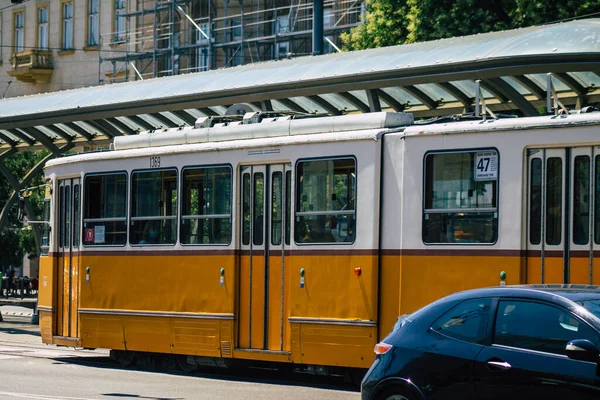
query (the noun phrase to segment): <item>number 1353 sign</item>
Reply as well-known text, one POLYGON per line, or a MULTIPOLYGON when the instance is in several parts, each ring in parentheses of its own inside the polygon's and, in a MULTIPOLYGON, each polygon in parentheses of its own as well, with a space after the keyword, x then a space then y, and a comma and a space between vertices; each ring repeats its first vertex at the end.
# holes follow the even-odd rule
POLYGON ((495 151, 486 151, 482 152, 477 152, 475 159, 475 181, 496 180, 498 177, 498 153, 495 151))

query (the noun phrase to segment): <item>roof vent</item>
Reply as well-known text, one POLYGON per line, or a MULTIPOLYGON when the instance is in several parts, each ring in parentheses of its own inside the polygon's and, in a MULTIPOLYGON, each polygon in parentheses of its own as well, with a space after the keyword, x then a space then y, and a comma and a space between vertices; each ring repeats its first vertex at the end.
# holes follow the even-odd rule
POLYGON ((212 117, 199 117, 195 122, 194 127, 197 129, 203 128, 207 128, 211 126, 212 124, 212 117))
POLYGON ((248 112, 244 114, 243 120, 243 124, 247 125, 248 124, 253 124, 260 123, 262 118, 261 117, 261 112, 248 112))

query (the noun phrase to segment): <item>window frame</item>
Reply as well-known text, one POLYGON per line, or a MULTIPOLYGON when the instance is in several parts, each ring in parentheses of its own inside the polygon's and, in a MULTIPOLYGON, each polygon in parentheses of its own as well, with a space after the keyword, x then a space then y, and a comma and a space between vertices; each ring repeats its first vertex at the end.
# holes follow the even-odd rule
MULTIPOLYGON (((422 170, 422 189, 421 193, 422 197, 421 232, 421 242, 426 246, 493 246, 498 243, 500 234, 500 209, 501 199, 500 194, 501 166, 502 164, 500 150, 494 146, 487 147, 465 148, 460 148, 443 150, 430 150, 426 151, 423 157, 422 170), (496 214, 496 232, 495 239, 491 242, 487 243, 467 242, 462 243, 458 242, 447 243, 443 242, 426 242, 424 237, 425 229, 425 215, 427 211, 426 204, 427 196, 426 192, 427 188, 427 157, 431 155, 446 154, 477 153, 483 151, 495 151, 498 159, 498 165, 496 183, 496 207, 485 209, 478 209, 474 208, 464 209, 444 209, 446 213, 453 212, 468 212, 473 213, 488 212, 492 212, 496 214)), ((443 210, 438 213, 443 213, 443 210)))
POLYGON ((60 47, 61 51, 74 51, 75 49, 74 27, 75 13, 74 1, 70 0, 62 0, 60 4, 60 47), (70 47, 66 47, 65 38, 66 31, 65 30, 65 21, 70 21, 70 47), (71 18, 65 20, 65 14, 64 9, 66 4, 70 4, 71 8, 71 18))
POLYGON ((590 205, 592 212, 594 213, 592 222, 593 226, 593 241, 592 245, 600 245, 600 194, 598 188, 600 188, 600 155, 594 153, 592 158, 591 156, 591 163, 590 167, 593 173, 593 179, 590 183, 594 187, 593 191, 594 197, 594 203, 590 205))
POLYGON ((89 173, 85 173, 80 183, 81 197, 81 208, 80 212, 81 216, 80 237, 80 246, 85 248, 90 247, 94 248, 101 247, 126 247, 129 242, 129 196, 130 192, 129 183, 129 173, 125 170, 120 170, 116 171, 97 172, 89 173), (85 225, 86 221, 85 214, 86 204, 85 202, 86 198, 85 196, 87 187, 86 182, 86 177, 91 176, 120 175, 118 174, 125 174, 125 217, 126 233, 125 242, 122 244, 85 244, 85 225))
POLYGON ((86 0, 86 24, 85 49, 91 50, 99 47, 100 37, 100 16, 101 0, 86 0), (92 17, 96 18, 97 37, 92 37, 92 33, 90 30, 92 26, 91 21, 92 17), (91 8, 92 2, 96 2, 97 6, 97 11, 93 14, 91 8), (95 41, 92 44, 92 39, 95 41))
POLYGON ((125 42, 126 38, 126 32, 119 33, 117 30, 119 26, 119 18, 125 18, 124 27, 125 31, 127 31, 127 17, 123 16, 127 14, 128 8, 128 0, 113 0, 112 2, 112 6, 114 18, 112 20, 112 30, 113 36, 112 40, 116 42, 125 42), (122 8, 118 8, 117 5, 120 1, 123 1, 124 7, 122 8))
POLYGON ((179 202, 177 219, 178 223, 178 228, 177 230, 178 234, 177 243, 183 246, 190 247, 199 246, 205 247, 210 246, 229 247, 234 241, 234 236, 236 232, 234 224, 234 214, 235 202, 233 198, 234 196, 234 170, 232 164, 224 163, 226 164, 215 164, 183 166, 181 169, 179 177, 180 183, 178 187, 178 200, 179 202), (188 169, 199 169, 222 168, 225 167, 229 168, 231 173, 230 178, 231 191, 230 196, 230 201, 231 207, 229 217, 231 221, 230 241, 226 244, 216 244, 218 243, 204 244, 200 243, 196 244, 185 244, 181 242, 181 236, 183 213, 184 193, 183 189, 184 181, 184 172, 188 169))
POLYGON ((591 238, 590 231, 590 224, 592 216, 591 209, 593 207, 592 198, 597 196, 589 196, 587 203, 587 208, 582 212, 581 204, 585 204, 584 198, 590 193, 593 183, 590 174, 593 167, 592 155, 588 154, 575 154, 572 158, 572 173, 573 177, 571 183, 573 190, 572 189, 570 221, 570 236, 572 245, 577 246, 589 246, 591 238), (584 168, 587 160, 587 174, 581 175, 581 168, 584 168), (581 229, 588 230, 587 234, 581 235, 581 229), (585 221, 585 223, 581 223, 582 216, 585 221), (578 163, 578 160, 583 162, 578 163), (582 177, 586 179, 580 179, 582 177))
POLYGON ((461 300, 444 311, 444 312, 431 322, 429 329, 433 332, 451 340, 459 341, 468 344, 480 346, 485 346, 489 345, 491 338, 491 331, 494 328, 495 318, 498 302, 498 298, 493 296, 482 296, 480 297, 474 297, 461 300), (482 342, 480 343, 475 342, 459 338, 452 336, 445 332, 435 329, 434 326, 445 316, 450 312, 465 303, 474 301, 489 301, 489 306, 487 318, 485 322, 485 331, 482 338, 482 342))
POLYGON ((496 339, 496 327, 498 314, 500 310, 500 306, 502 301, 527 303, 531 303, 543 305, 556 309, 576 319, 581 323, 586 325, 590 329, 598 334, 598 343, 600 343, 600 331, 581 316, 575 312, 564 306, 547 300, 523 297, 506 297, 498 296, 494 304, 494 308, 491 310, 493 315, 491 319, 491 328, 488 332, 488 340, 486 345, 497 348, 507 349, 536 354, 540 354, 557 357, 568 358, 568 356, 564 354, 552 353, 547 351, 524 348, 495 343, 496 339))
POLYGON ((42 50, 49 50, 50 23, 50 7, 48 3, 45 3, 37 5, 36 10, 36 37, 35 41, 37 49, 42 50), (46 42, 44 47, 40 46, 40 29, 44 24, 46 28, 46 34, 45 38, 46 42), (47 16, 46 22, 40 24, 40 12, 42 9, 46 9, 46 18, 47 16))
POLYGON ((359 186, 358 182, 359 174, 359 164, 357 156, 353 154, 342 155, 302 158, 297 159, 294 165, 291 182, 293 191, 291 207, 291 216, 293 228, 290 233, 290 243, 292 242, 298 246, 352 246, 357 242, 358 222, 359 215, 358 208, 359 186), (318 161, 350 160, 354 161, 356 179, 354 208, 353 213, 338 211, 316 212, 299 212, 297 205, 298 200, 301 195, 298 190, 298 186, 300 175, 298 172, 298 165, 305 162, 318 161), (296 241, 296 219, 303 215, 342 215, 345 214, 352 214, 354 217, 354 239, 350 242, 324 242, 304 243, 296 241))
POLYGON ((54 201, 52 197, 46 197, 43 201, 42 218, 43 224, 41 224, 40 235, 40 256, 49 256, 50 250, 52 243, 52 234, 50 228, 50 222, 52 211, 53 213, 52 206, 54 201))
POLYGON ((26 8, 21 9, 13 11, 13 54, 19 53, 25 50, 26 36, 26 8), (18 46, 17 41, 18 32, 22 32, 22 41, 23 41, 21 50, 18 46), (22 15, 23 21, 22 27, 17 28, 17 19, 19 15, 22 15), (16 30, 19 29, 19 31, 16 30))
POLYGON ((128 182, 129 196, 127 206, 128 211, 127 222, 128 227, 127 232, 127 242, 130 247, 155 247, 168 246, 173 247, 179 244, 180 237, 179 236, 180 224, 179 222, 181 197, 181 177, 179 168, 172 166, 159 168, 149 168, 135 169, 130 171, 128 182), (176 212, 174 218, 158 216, 154 216, 154 221, 159 219, 166 220, 173 219, 176 221, 175 232, 175 240, 171 243, 140 243, 132 244, 130 240, 131 232, 130 227, 135 220, 152 219, 152 217, 132 217, 133 213, 133 176, 137 173, 160 172, 164 172, 167 171, 175 171, 177 199, 177 203, 175 208, 176 212))

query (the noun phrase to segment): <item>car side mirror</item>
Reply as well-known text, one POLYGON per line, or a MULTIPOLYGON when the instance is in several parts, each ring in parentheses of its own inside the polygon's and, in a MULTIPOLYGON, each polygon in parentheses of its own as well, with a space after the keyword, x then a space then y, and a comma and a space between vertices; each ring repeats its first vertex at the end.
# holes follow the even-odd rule
POLYGON ((577 339, 568 342, 565 349, 565 354, 571 359, 590 362, 598 363, 599 359, 600 352, 597 346, 593 344, 593 343, 586 339, 577 339))

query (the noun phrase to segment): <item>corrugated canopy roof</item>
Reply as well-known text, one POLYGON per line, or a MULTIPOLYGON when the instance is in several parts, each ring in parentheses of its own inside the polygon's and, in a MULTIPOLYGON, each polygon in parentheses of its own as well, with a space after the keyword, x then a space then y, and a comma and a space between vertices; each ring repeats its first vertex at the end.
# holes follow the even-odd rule
POLYGON ((105 143, 115 136, 133 134, 139 131, 193 124, 198 117, 224 114, 232 104, 245 103, 266 111, 316 112, 337 115, 347 112, 369 112, 389 109, 412 112, 418 117, 455 114, 473 110, 475 95, 475 80, 480 78, 483 97, 488 107, 495 112, 514 112, 527 116, 536 115, 546 103, 546 75, 552 73, 552 82, 562 103, 570 108, 600 102, 600 18, 578 21, 390 47, 254 64, 199 73, 64 91, 0 100, 0 148, 27 149, 43 146, 58 154, 78 141, 105 143))

